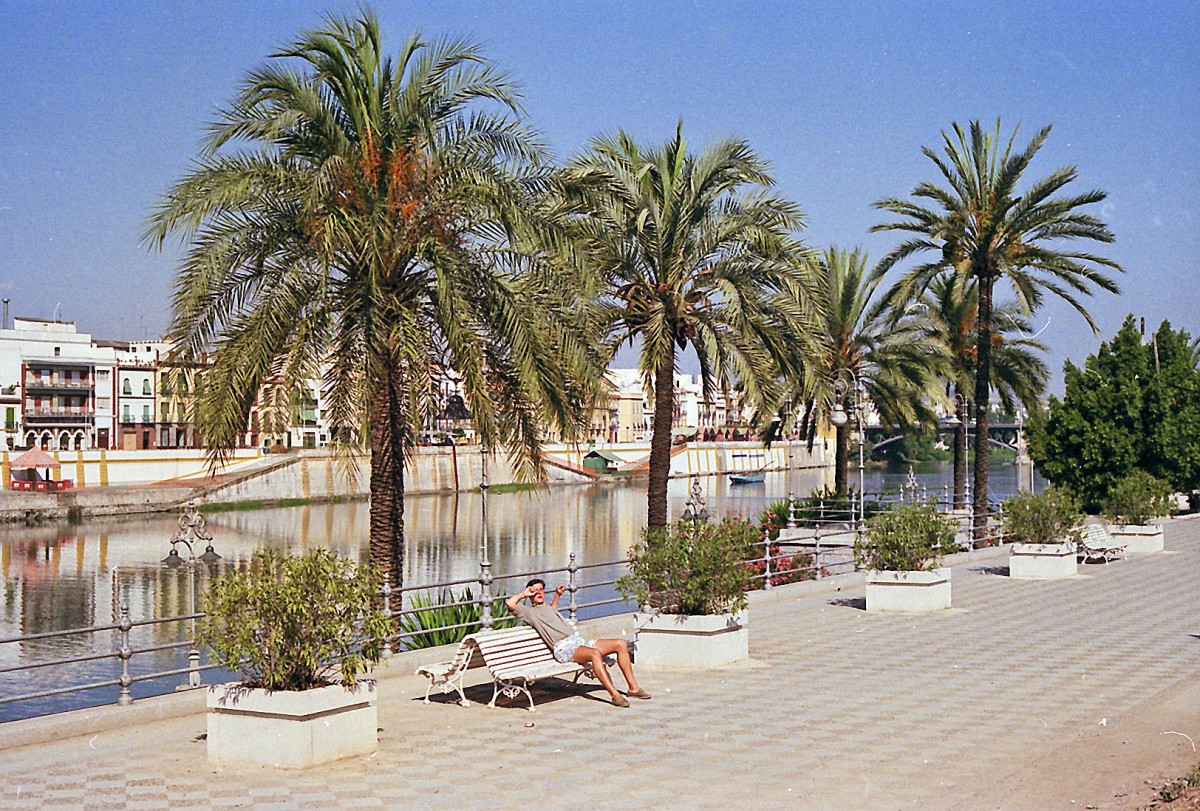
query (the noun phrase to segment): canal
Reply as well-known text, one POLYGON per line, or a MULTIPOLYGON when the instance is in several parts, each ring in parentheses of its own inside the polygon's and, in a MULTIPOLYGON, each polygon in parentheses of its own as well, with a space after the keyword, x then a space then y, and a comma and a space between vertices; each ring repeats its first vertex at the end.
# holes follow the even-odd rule
MULTIPOLYGON (((217 567, 196 566, 191 584, 186 566, 171 569, 162 564, 179 523, 174 514, 74 525, 0 528, 0 639, 115 622, 120 602, 128 603, 132 620, 189 614, 190 600, 222 566, 247 560, 259 548, 272 547, 292 553, 322 546, 359 561, 368 559, 368 506, 356 502, 206 514, 207 524, 222 560, 217 567)), ((645 522, 645 479, 631 481, 563 486, 547 490, 491 494, 488 498, 488 552, 496 576, 566 566, 572 552, 580 565, 623 559, 645 522)), ((406 586, 478 578, 483 539, 481 494, 473 493, 410 496, 406 502, 406 586)), ((6 668, 59 658, 78 658, 113 651, 117 631, 0 645, 0 698, 72 684, 115 678, 117 662, 107 659, 33 671, 1 672, 6 668)), ((791 492, 801 495, 832 484, 832 470, 808 469, 769 473, 761 484, 732 485, 723 476, 700 480, 710 514, 756 518, 769 503, 791 492)), ((116 701, 115 686, 49 698, 0 705, 0 721, 116 701)), ((937 464, 914 470, 915 479, 929 499, 942 499, 951 475, 949 465, 937 464)), ((174 624, 135 629, 134 647, 154 647, 186 638, 186 626, 174 624)), ((990 478, 994 500, 1017 492, 1021 471, 1013 465, 994 465, 990 478)), ((167 650, 135 657, 137 671, 154 672, 183 666, 183 652, 167 650)), ((908 470, 871 469, 866 474, 867 493, 895 490, 908 479, 908 470)), ((688 493, 688 480, 670 481, 669 514, 680 516, 688 493)), ((170 691, 181 677, 135 684, 134 697, 170 691)), ((591 580, 611 579, 618 571, 589 570, 591 580)))

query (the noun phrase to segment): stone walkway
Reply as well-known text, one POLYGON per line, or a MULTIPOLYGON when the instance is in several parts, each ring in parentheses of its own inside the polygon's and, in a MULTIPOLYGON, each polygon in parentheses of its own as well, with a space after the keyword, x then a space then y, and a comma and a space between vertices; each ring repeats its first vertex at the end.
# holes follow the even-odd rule
MULTIPOLYGON (((378 754, 297 773, 251 768, 213 769, 205 761, 204 718, 198 714, 44 744, 0 749, 0 808, 410 808, 457 809, 530 807, 703 808, 1123 808, 1150 798, 1132 763, 1180 769, 1199 760, 1184 736, 1200 740, 1200 706, 1193 700, 1200 653, 1200 520, 1170 522, 1166 553, 1083 567, 1075 579, 1051 582, 1009 580, 1004 552, 971 552, 953 571, 954 609, 934 615, 867 615, 860 576, 844 578, 841 593, 826 583, 780 588, 757 597, 752 609, 751 663, 711 672, 643 668, 639 677, 655 698, 622 711, 608 705, 599 689, 586 693, 566 688, 537 691, 538 711, 419 702, 424 687, 412 676, 394 674, 380 683, 380 744, 378 754)), ((491 690, 479 687, 468 694, 486 701, 491 690)))

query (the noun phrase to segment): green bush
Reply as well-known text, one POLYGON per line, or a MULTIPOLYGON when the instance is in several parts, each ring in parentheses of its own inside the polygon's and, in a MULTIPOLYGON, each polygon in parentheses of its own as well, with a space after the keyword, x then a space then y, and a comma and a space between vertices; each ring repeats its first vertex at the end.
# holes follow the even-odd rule
POLYGON ((1108 523, 1123 525, 1145 525, 1152 519, 1169 514, 1172 489, 1169 484, 1144 471, 1138 470, 1116 482, 1103 502, 1102 513, 1108 523))
MULTIPOLYGON (((469 587, 456 596, 449 588, 435 594, 415 595, 411 601, 412 612, 399 615, 399 631, 403 634, 412 634, 403 638, 403 643, 408 650, 419 649, 459 643, 464 637, 481 630, 482 608, 469 587)), ((510 614, 504 604, 504 597, 500 596, 492 604, 493 629, 509 628, 517 625, 517 619, 510 614)))
POLYGON ((759 528, 745 520, 727 518, 718 523, 684 520, 669 526, 666 531, 646 530, 630 553, 630 572, 617 580, 616 587, 624 599, 635 599, 638 605, 650 605, 668 613, 703 615, 741 610, 747 603, 745 591, 754 576, 741 563, 754 556, 760 537, 759 528))
POLYGON ((920 571, 935 568, 943 552, 953 541, 957 527, 953 520, 936 512, 932 507, 899 506, 887 511, 873 516, 868 520, 866 532, 855 542, 854 555, 859 565, 869 570, 888 571, 920 571))
POLYGON ((320 548, 298 557, 287 557, 272 549, 255 552, 246 569, 229 571, 211 583, 204 593, 202 606, 207 615, 197 624, 197 643, 211 649, 215 662, 244 676, 246 685, 273 691, 299 691, 340 681, 348 685, 381 660, 391 628, 390 618, 376 606, 383 578, 375 567, 357 564, 320 548))
POLYGON ((1067 542, 1075 543, 1079 540, 1079 527, 1084 523, 1084 516, 1076 499, 1065 489, 1050 487, 1041 494, 1022 492, 1006 500, 1001 507, 1001 519, 1004 533, 1008 540, 1015 543, 1048 544, 1067 542))

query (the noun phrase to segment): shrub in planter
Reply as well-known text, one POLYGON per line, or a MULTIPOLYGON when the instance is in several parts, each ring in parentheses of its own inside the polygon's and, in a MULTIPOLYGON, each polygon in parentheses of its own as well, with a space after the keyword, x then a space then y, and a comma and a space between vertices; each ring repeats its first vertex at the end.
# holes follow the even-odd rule
POLYGON ((1169 515, 1173 491, 1169 484, 1142 470, 1138 470, 1116 482, 1102 503, 1102 513, 1107 523, 1123 526, 1149 524, 1152 519, 1169 515))
POLYGON ((951 518, 937 513, 932 507, 900 506, 869 518, 866 532, 855 542, 854 553, 856 562, 864 568, 876 571, 927 571, 936 567, 944 550, 952 546, 957 526, 951 518))
POLYGON ((638 605, 650 605, 662 612, 676 614, 708 615, 741 610, 747 603, 745 590, 753 575, 741 564, 753 555, 760 536, 758 528, 746 520, 727 518, 718 523, 686 520, 670 525, 666 531, 647 530, 630 552, 630 572, 617 580, 616 587, 622 598, 635 600, 638 605))
POLYGON ((286 557, 274 550, 256 551, 246 569, 229 571, 211 583, 203 598, 204 617, 197 626, 198 642, 212 650, 213 659, 227 669, 241 673, 246 687, 258 687, 271 691, 296 691, 327 685, 338 679, 347 686, 381 660, 392 623, 376 603, 382 580, 377 570, 318 549, 297 557, 286 557))
POLYGON ((638 615, 636 653, 639 664, 716 668, 748 657, 747 590, 755 578, 744 562, 753 556, 761 535, 758 527, 747 521, 728 518, 718 523, 684 520, 670 526, 666 531, 646 531, 630 555, 630 572, 618 579, 616 586, 622 596, 654 610, 638 615))
POLYGON ((244 675, 245 681, 208 690, 207 747, 209 760, 216 763, 245 763, 298 769, 377 750, 375 684, 358 678, 382 658, 392 621, 377 604, 382 578, 374 566, 360 566, 323 549, 288 558, 273 550, 256 552, 247 568, 226 573, 207 588, 202 606, 207 613, 197 628, 198 643, 208 647, 219 664, 244 675))
POLYGON ((1022 492, 1006 500, 1001 506, 1001 519, 1006 539, 1014 543, 1035 544, 1076 543, 1079 539, 1079 528, 1085 520, 1079 503, 1069 491, 1051 486, 1040 494, 1022 492))

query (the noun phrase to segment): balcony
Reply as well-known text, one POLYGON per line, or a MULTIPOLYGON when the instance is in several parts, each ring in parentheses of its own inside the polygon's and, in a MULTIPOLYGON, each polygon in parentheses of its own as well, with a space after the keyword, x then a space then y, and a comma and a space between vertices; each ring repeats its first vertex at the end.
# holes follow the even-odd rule
POLYGON ((95 416, 89 409, 78 407, 43 407, 41 408, 28 408, 23 411, 22 418, 27 426, 34 424, 40 425, 53 424, 86 425, 93 424, 95 416))
POLYGON ((25 387, 27 391, 89 391, 94 387, 94 382, 91 378, 83 379, 68 379, 59 375, 33 375, 27 374, 25 380, 25 387))

